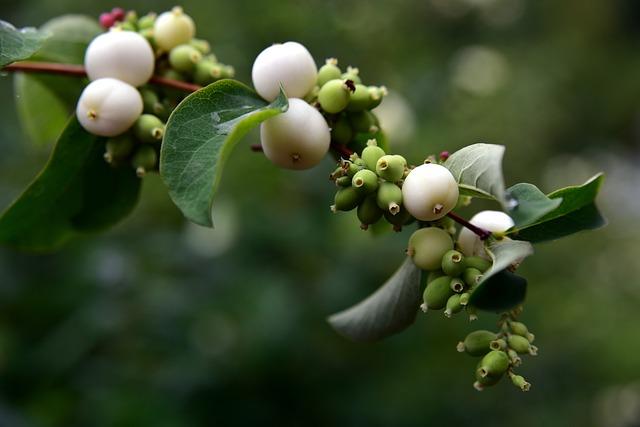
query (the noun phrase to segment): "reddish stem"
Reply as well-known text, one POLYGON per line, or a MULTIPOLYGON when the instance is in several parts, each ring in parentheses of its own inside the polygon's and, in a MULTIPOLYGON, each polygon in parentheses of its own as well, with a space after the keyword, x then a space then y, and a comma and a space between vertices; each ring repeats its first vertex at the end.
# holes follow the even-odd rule
POLYGON ((467 228, 480 237, 481 240, 485 240, 489 238, 492 234, 491 232, 482 228, 475 226, 465 219, 459 216, 452 211, 451 211, 446 215, 459 224, 467 228))
POLYGON ((353 154, 353 151, 346 147, 345 145, 332 142, 331 145, 331 149, 341 156, 342 158, 347 159, 353 154))
POLYGON ((263 152, 263 148, 262 148, 261 144, 251 144, 250 147, 251 151, 256 152, 263 152))
MULTIPOLYGON (((86 77, 86 71, 84 67, 80 65, 43 62, 21 61, 6 66, 1 70, 12 72, 46 73, 82 77, 86 77)), ((156 85, 170 87, 187 92, 194 92, 200 89, 201 86, 194 84, 166 78, 159 76, 152 76, 149 82, 156 85)))

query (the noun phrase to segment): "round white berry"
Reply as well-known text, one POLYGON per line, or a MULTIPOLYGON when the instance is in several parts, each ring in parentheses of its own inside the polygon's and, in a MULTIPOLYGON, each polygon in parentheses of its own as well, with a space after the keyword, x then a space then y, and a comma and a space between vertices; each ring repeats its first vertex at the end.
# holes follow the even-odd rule
POLYGON ((121 134, 131 127, 143 111, 143 103, 140 93, 132 86, 119 80, 111 78, 103 78, 91 82, 83 91, 79 99, 76 109, 76 115, 83 128, 92 134, 109 137, 121 134))
POLYGON ((182 44, 187 43, 195 36, 195 26, 194 22, 190 16, 184 13, 181 7, 176 6, 170 11, 160 14, 156 19, 154 25, 154 39, 156 44, 160 49, 169 52, 172 48, 182 44))
POLYGON ((280 83, 284 88, 285 92, 289 98, 302 98, 315 86, 317 78, 317 69, 314 59, 304 46, 296 42, 287 42, 283 44, 275 44, 263 50, 255 59, 252 70, 253 85, 260 96, 269 101, 273 101, 279 95, 280 83))
POLYGON ((403 197, 403 203, 408 212, 418 220, 427 221, 434 221, 444 216, 456 206, 459 194, 457 182, 449 170, 441 165, 433 164, 423 164, 413 169, 405 179, 402 187, 403 197))
MULTIPOLYGON (((491 232, 502 232, 506 231, 514 225, 513 219, 504 212, 498 211, 486 210, 478 213, 471 218, 470 223, 491 232)), ((489 255, 485 251, 483 242, 477 235, 467 228, 462 228, 458 240, 459 247, 462 253, 467 256, 480 256, 489 259, 489 255)))
POLYGON ((303 100, 295 98, 289 98, 289 109, 284 113, 269 119, 261 124, 260 133, 262 146, 265 156, 275 164, 281 167, 289 169, 308 169, 319 163, 328 151, 330 144, 330 130, 323 116, 318 111, 303 100))
POLYGON ((102 78, 115 78, 135 86, 139 86, 147 82, 153 74, 155 59, 153 49, 145 38, 136 32, 115 29, 98 36, 90 43, 85 53, 85 67, 90 80, 96 80, 102 78))

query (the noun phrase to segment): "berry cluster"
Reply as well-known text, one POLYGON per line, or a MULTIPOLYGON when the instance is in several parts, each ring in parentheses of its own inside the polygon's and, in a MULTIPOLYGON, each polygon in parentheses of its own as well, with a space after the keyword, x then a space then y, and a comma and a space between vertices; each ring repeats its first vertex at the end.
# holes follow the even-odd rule
POLYGON ((85 53, 85 69, 91 82, 84 90, 77 104, 76 113, 78 120, 88 132, 109 138, 106 143, 105 161, 115 166, 131 163, 139 176, 157 168, 159 147, 163 137, 165 122, 184 94, 173 89, 161 89, 148 84, 153 75, 179 81, 206 85, 223 78, 233 77, 233 68, 218 62, 207 41, 195 38, 195 26, 193 21, 179 6, 172 9, 157 16, 154 12, 140 17, 133 11, 125 12, 119 7, 100 15, 100 22, 108 31, 96 37, 89 45, 85 53))

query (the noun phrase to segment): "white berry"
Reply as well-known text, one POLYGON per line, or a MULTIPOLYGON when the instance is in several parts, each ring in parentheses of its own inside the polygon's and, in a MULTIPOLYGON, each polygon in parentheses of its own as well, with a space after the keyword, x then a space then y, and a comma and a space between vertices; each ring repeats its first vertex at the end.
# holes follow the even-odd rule
POLYGON ((269 119, 261 124, 260 133, 262 146, 265 156, 275 164, 281 167, 289 169, 308 169, 319 163, 328 151, 330 144, 330 130, 323 116, 318 111, 303 100, 295 98, 289 98, 289 109, 284 113, 269 119))
POLYGON ((83 128, 92 134, 109 137, 120 135, 132 126, 143 110, 143 103, 140 93, 132 86, 119 80, 111 78, 103 78, 91 82, 83 91, 79 99, 76 109, 76 115, 83 128))
POLYGON ((182 44, 187 43, 195 36, 195 26, 194 22, 190 16, 184 13, 181 7, 176 6, 170 11, 160 14, 156 19, 154 25, 154 39, 157 45, 160 49, 169 52, 172 48, 182 44))
MULTIPOLYGON (((506 231, 514 225, 513 219, 504 212, 498 211, 486 210, 478 213, 471 218, 470 223, 483 229, 492 232, 502 232, 506 231)), ((458 240, 458 244, 462 253, 467 256, 480 256, 489 259, 489 255, 485 252, 483 241, 473 232, 466 228, 462 228, 458 240)))
POLYGON ((260 96, 269 101, 273 101, 278 96, 281 83, 284 88, 286 95, 291 98, 303 98, 315 86, 317 78, 317 68, 314 60, 310 53, 302 44, 295 42, 287 42, 283 44, 275 44, 263 50, 255 59, 252 70, 253 85, 260 96))
POLYGON ((96 80, 102 78, 115 78, 135 86, 139 86, 147 82, 153 74, 155 59, 153 49, 145 38, 136 32, 115 29, 98 36, 90 43, 85 53, 85 67, 90 80, 96 80))
POLYGON ((433 221, 443 217, 454 208, 457 203, 459 192, 457 182, 449 170, 441 165, 433 164, 423 164, 413 169, 405 179, 402 187, 403 197, 403 203, 408 212, 418 220, 427 221, 433 221))

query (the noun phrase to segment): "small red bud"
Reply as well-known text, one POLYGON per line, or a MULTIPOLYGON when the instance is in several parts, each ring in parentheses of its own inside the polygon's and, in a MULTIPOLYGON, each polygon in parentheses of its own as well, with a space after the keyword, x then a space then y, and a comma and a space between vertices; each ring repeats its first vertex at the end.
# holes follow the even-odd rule
POLYGON ((442 151, 439 155, 439 157, 441 161, 445 161, 449 158, 450 154, 448 151, 442 151))
POLYGON ((105 12, 101 14, 100 13, 99 20, 100 24, 103 28, 108 29, 112 27, 115 23, 116 21, 114 17, 111 13, 105 12))
POLYGON ((116 7, 112 9, 111 14, 113 17, 115 21, 122 21, 125 17, 126 13, 124 9, 119 7, 116 7))

